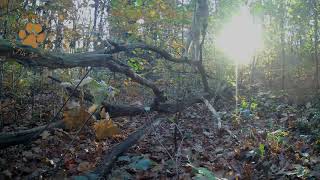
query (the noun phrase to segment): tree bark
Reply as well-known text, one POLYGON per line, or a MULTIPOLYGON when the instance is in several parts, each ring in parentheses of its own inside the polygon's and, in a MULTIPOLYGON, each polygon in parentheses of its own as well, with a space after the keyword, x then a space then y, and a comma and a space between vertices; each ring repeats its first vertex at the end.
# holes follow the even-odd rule
POLYGON ((316 68, 315 77, 316 84, 316 88, 319 89, 319 68, 318 51, 318 13, 317 0, 313 0, 314 16, 314 22, 315 20, 314 25, 314 56, 316 68))
POLYGON ((54 128, 60 128, 64 127, 63 122, 61 119, 60 121, 59 121, 52 123, 47 127, 47 125, 41 126, 34 128, 17 132, 7 133, 1 133, 0 136, 0 149, 3 149, 11 146, 20 144, 28 142, 33 138, 35 139, 39 137, 34 137, 34 135, 44 130, 44 129, 51 130, 54 128))
POLYGON ((124 65, 115 60, 111 54, 105 54, 97 52, 70 54, 57 53, 53 54, 52 53, 44 52, 34 48, 17 44, 13 44, 5 40, 0 40, 0 56, 5 56, 7 60, 13 59, 22 64, 28 66, 38 66, 47 67, 53 69, 62 68, 85 67, 106 67, 111 71, 120 73, 125 75, 129 77, 134 81, 140 84, 151 88, 158 100, 160 102, 166 101, 163 93, 154 83, 149 80, 144 78, 137 74, 127 66, 124 65))

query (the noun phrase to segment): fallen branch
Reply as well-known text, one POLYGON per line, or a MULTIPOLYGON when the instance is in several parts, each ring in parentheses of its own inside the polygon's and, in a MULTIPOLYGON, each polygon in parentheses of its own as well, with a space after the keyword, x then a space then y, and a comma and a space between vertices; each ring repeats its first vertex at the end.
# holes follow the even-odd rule
MULTIPOLYGON (((46 125, 45 125, 34 128, 17 132, 7 133, 1 133, 0 136, 0 149, 2 149, 15 145, 22 144, 29 141, 32 137, 33 138, 35 139, 39 137, 34 137, 34 135, 42 131, 46 128, 46 125)), ((55 128, 64 128, 63 121, 61 120, 50 124, 48 128, 46 129, 51 130, 55 128)))
POLYGON ((129 68, 130 67, 125 66, 118 61, 114 59, 112 55, 108 54, 97 54, 98 52, 77 53, 75 54, 63 54, 53 53, 47 52, 17 43, 13 44, 6 40, 0 40, 0 56, 4 56, 6 60, 14 59, 19 63, 28 66, 38 66, 47 67, 51 69, 63 68, 84 67, 104 67, 108 68, 111 72, 117 72, 125 75, 130 78, 134 81, 149 88, 153 91, 159 102, 165 101, 164 93, 151 81, 142 77, 129 68))
POLYGON ((235 134, 233 134, 229 128, 225 126, 223 126, 222 129, 226 131, 231 137, 239 143, 240 141, 235 134))
POLYGON ((110 40, 107 41, 114 47, 110 50, 105 52, 107 54, 112 54, 121 52, 125 51, 129 52, 134 50, 137 49, 141 49, 149 51, 151 51, 158 54, 163 58, 166 60, 176 63, 181 63, 186 64, 195 65, 199 64, 199 61, 197 61, 191 60, 186 57, 177 58, 173 56, 165 50, 158 47, 141 43, 125 44, 119 44, 110 40))
MULTIPOLYGON (((1 133, 0 136, 0 149, 8 148, 8 147, 12 146, 29 142, 38 138, 40 134, 38 133, 45 130, 52 130, 55 128, 64 128, 64 125, 63 120, 59 120, 61 121, 54 122, 48 125, 45 125, 26 130, 15 132, 1 133)), ((139 114, 137 112, 141 113, 145 112, 143 108, 127 106, 117 106, 109 105, 108 104, 110 116, 115 118, 116 117, 127 116, 135 114, 135 115, 139 114), (133 112, 138 111, 135 113, 133 112)))
POLYGON ((149 127, 153 126, 157 126, 164 118, 157 118, 153 121, 148 123, 130 135, 124 141, 117 145, 113 148, 103 157, 101 161, 98 165, 95 170, 90 173, 89 178, 91 175, 91 178, 93 173, 95 177, 107 177, 107 176, 110 172, 112 168, 112 166, 119 156, 125 152, 131 147, 134 145, 142 138, 146 135, 149 134, 152 128, 149 127))
POLYGON ((214 117, 215 119, 216 117, 217 122, 218 130, 221 130, 221 126, 222 126, 221 122, 221 118, 220 116, 214 108, 206 98, 203 97, 201 98, 202 100, 210 111, 211 111, 214 117))
MULTIPOLYGON (((150 110, 148 111, 152 112, 165 113, 171 114, 176 113, 185 109, 195 104, 196 103, 202 103, 202 99, 200 98, 203 96, 191 96, 190 98, 183 101, 176 101, 169 103, 165 103, 153 104, 149 106, 150 110)), ((110 104, 107 102, 103 102, 102 104, 107 110, 111 117, 128 116, 132 116, 142 114, 146 112, 146 108, 142 106, 124 105, 114 105, 110 104)), ((205 94, 204 97, 209 98, 210 98, 214 95, 205 94)))

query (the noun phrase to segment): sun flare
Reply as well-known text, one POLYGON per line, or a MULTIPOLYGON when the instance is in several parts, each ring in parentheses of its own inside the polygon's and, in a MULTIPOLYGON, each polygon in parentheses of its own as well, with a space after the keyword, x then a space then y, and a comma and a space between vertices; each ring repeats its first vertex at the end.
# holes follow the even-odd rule
POLYGON ((216 43, 217 47, 220 49, 231 58, 237 62, 235 63, 241 64, 245 64, 249 63, 252 58, 257 51, 262 48, 262 35, 261 24, 254 22, 253 18, 249 11, 248 7, 242 7, 238 15, 234 16, 231 21, 224 26, 220 34, 218 35, 216 43))

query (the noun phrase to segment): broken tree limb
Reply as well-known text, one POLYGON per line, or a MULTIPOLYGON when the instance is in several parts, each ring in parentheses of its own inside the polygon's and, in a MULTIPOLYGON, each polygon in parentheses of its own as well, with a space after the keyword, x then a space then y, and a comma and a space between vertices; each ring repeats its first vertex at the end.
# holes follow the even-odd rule
MULTIPOLYGON (((22 144, 29 141, 31 137, 32 138, 39 138, 37 137, 32 137, 36 134, 40 132, 47 127, 45 125, 34 128, 17 132, 7 133, 1 133, 0 136, 0 149, 2 149, 15 145, 22 144)), ((50 124, 48 128, 46 129, 51 130, 55 128, 64 128, 63 121, 61 120, 50 124)))
MULTIPOLYGON (((165 103, 153 104, 150 106, 150 112, 166 113, 171 114, 176 113, 185 109, 195 104, 196 103, 202 103, 202 99, 200 98, 203 96, 191 96, 190 98, 183 101, 174 101, 170 103, 165 103)), ((107 102, 103 102, 102 104, 107 110, 111 117, 128 116, 132 116, 141 114, 146 113, 145 107, 143 106, 123 105, 114 105, 107 102)), ((207 98, 210 98, 214 95, 204 94, 202 95, 207 98)))
POLYGON ((158 54, 163 58, 169 61, 176 63, 180 63, 192 65, 196 66, 201 76, 202 82, 203 83, 205 92, 209 92, 210 90, 205 69, 202 63, 204 61, 198 61, 190 59, 186 57, 176 58, 166 51, 158 47, 152 46, 151 45, 135 43, 136 44, 126 44, 124 45, 118 44, 109 40, 108 42, 114 47, 109 51, 104 52, 107 54, 111 54, 120 52, 124 51, 128 52, 132 51, 136 49, 141 49, 151 51, 158 54))
POLYGON ((133 116, 145 113, 146 112, 144 107, 142 106, 124 105, 114 105, 103 101, 102 106, 105 107, 111 117, 129 116, 133 116))
POLYGON ((159 47, 154 46, 141 43, 125 44, 119 44, 114 42, 110 40, 107 41, 114 47, 110 50, 105 52, 107 54, 112 54, 121 52, 126 51, 128 52, 137 49, 141 49, 149 51, 151 51, 158 54, 163 58, 169 61, 176 63, 180 63, 194 65, 199 63, 198 61, 194 61, 189 59, 186 57, 177 58, 171 55, 171 54, 164 50, 159 47))
POLYGON ((116 60, 109 54, 97 54, 93 52, 82 53, 72 54, 65 54, 51 53, 39 50, 28 46, 22 45, 18 43, 14 44, 6 40, 0 39, 0 55, 5 57, 6 61, 13 60, 17 61, 17 62, 26 66, 38 66, 47 67, 53 69, 62 68, 85 67, 104 67, 108 68, 111 72, 117 72, 125 75, 129 77, 134 81, 151 89, 157 98, 156 98, 160 103, 166 100, 163 92, 151 81, 142 77, 136 73, 128 67, 121 64, 116 60))
POLYGON ((99 177, 107 177, 107 176, 110 172, 112 168, 112 166, 119 156, 125 152, 131 147, 137 143, 143 137, 151 132, 152 128, 149 127, 154 126, 156 126, 160 124, 160 122, 164 120, 166 118, 162 118, 158 117, 160 118, 156 118, 153 121, 146 124, 130 135, 124 141, 117 145, 108 152, 102 159, 96 168, 92 173, 98 176, 99 177))
POLYGON ((203 97, 201 98, 202 100, 205 104, 209 110, 210 110, 214 117, 217 121, 217 126, 219 130, 220 130, 222 126, 221 121, 220 115, 219 115, 215 109, 206 98, 203 97))
POLYGON ((220 116, 214 108, 210 103, 208 100, 203 97, 202 100, 210 111, 211 111, 215 119, 216 117, 217 121, 217 126, 219 131, 223 130, 225 131, 233 138, 238 142, 239 142, 239 140, 236 135, 232 133, 232 132, 228 127, 224 126, 222 126, 221 118, 220 116))

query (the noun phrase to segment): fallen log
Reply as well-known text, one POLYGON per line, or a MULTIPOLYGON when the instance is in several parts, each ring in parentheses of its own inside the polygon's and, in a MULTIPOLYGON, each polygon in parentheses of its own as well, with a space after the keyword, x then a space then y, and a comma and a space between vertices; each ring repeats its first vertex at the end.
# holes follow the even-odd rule
POLYGON ((38 134, 42 131, 47 128, 47 131, 48 130, 52 130, 55 128, 62 128, 64 127, 63 122, 62 120, 59 121, 51 123, 48 127, 45 125, 37 127, 30 129, 17 132, 5 133, 1 133, 0 136, 0 149, 3 149, 11 146, 25 143, 30 141, 30 140, 38 138, 39 137, 34 135, 38 134))
POLYGON ((4 56, 6 61, 13 60, 17 62, 26 66, 31 66, 46 67, 50 69, 64 68, 83 67, 104 67, 108 69, 113 72, 117 72, 125 75, 130 78, 134 81, 144 86, 149 87, 160 102, 167 100, 163 92, 151 81, 142 77, 138 74, 128 67, 123 65, 117 60, 116 60, 112 54, 105 54, 99 51, 94 52, 78 53, 74 54, 56 53, 52 53, 20 44, 19 42, 14 44, 6 40, 0 39, 0 56, 4 56))
MULTIPOLYGON (((154 112, 171 114, 176 113, 185 109, 191 106, 196 103, 203 103, 202 98, 210 99, 214 96, 211 94, 203 94, 200 96, 194 96, 189 98, 183 101, 177 101, 169 103, 154 104, 150 106, 150 110, 143 106, 121 105, 115 105, 104 102, 102 104, 103 107, 105 107, 112 118, 120 117, 125 116, 134 116, 146 113, 147 112, 154 112)), ((6 148, 15 145, 22 144, 31 139, 31 138, 36 139, 39 137, 38 133, 46 129, 46 125, 22 131, 9 133, 4 133, 0 134, 0 149, 6 148)), ((63 127, 63 121, 58 121, 53 123, 48 126, 48 129, 51 129, 59 127, 63 127)), ((99 117, 99 111, 94 115, 99 117)))
POLYGON ((159 117, 154 120, 146 124, 130 135, 122 142, 111 149, 111 151, 107 152, 100 162, 94 170, 86 174, 85 176, 89 178, 95 177, 97 179, 102 178, 106 178, 111 171, 112 167, 114 163, 120 155, 127 151, 128 149, 134 145, 142 138, 146 135, 150 133, 152 129, 151 126, 156 126, 160 124, 160 122, 164 120, 166 118, 160 117, 159 117))
MULTIPOLYGON (((47 130, 51 130, 54 128, 64 128, 64 125, 63 120, 59 120, 61 121, 54 122, 48 125, 45 125, 26 130, 16 132, 0 133, 0 149, 8 148, 8 147, 12 146, 29 142, 38 138, 42 131, 47 130)), ((145 111, 143 107, 128 106, 123 105, 123 106, 110 105, 110 104, 106 106, 109 108, 108 111, 112 118, 124 116, 128 116, 137 115, 145 112, 145 111)), ((97 113, 97 117, 99 113, 100 112, 97 113)))

